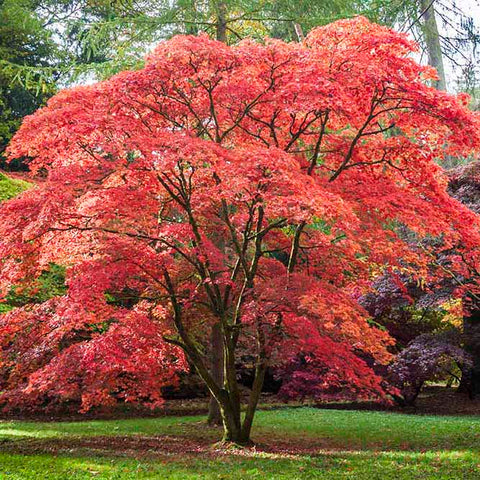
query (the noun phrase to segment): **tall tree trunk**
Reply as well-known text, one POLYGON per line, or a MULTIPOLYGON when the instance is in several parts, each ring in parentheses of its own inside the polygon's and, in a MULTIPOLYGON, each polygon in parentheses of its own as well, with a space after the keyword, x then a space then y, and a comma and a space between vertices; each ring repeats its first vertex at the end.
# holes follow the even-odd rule
POLYGON ((216 39, 222 42, 226 43, 227 39, 227 6, 225 1, 216 1, 216 13, 217 17, 216 24, 216 39))
POLYGON ((303 30, 300 24, 296 22, 293 23, 294 27, 295 33, 297 37, 297 41, 300 43, 304 41, 305 40, 305 36, 304 35, 303 30))
MULTIPOLYGON (((218 322, 213 325, 211 335, 211 373, 213 378, 218 385, 223 385, 224 379, 223 344, 223 339, 220 325, 218 322)), ((215 398, 211 394, 209 403, 208 422, 209 425, 222 425, 222 418, 219 404, 215 398)))
MULTIPOLYGON (((254 417, 262 389, 267 365, 266 360, 262 359, 257 365, 255 378, 246 411, 243 424, 241 420, 241 397, 235 392, 231 392, 224 389, 221 394, 219 403, 224 431, 223 442, 232 442, 241 445, 248 445, 252 443, 250 437, 254 417)), ((227 363, 226 370, 230 369, 227 363)), ((230 373, 226 371, 226 376, 230 373)))
POLYGON ((435 82, 434 87, 440 90, 446 90, 446 81, 439 33, 434 8, 434 0, 419 0, 420 12, 424 39, 428 56, 428 64, 436 68, 439 78, 439 80, 435 82))

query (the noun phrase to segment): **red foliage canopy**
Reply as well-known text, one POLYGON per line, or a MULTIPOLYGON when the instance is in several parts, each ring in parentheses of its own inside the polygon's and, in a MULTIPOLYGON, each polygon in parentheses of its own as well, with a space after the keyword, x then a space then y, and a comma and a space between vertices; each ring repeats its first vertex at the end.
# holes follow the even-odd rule
POLYGON ((236 348, 247 348, 257 356, 257 380, 261 383, 266 364, 288 360, 301 352, 326 360, 330 354, 332 369, 371 373, 352 377, 358 392, 380 393, 379 380, 353 352, 362 352, 381 362, 388 361, 389 335, 367 323, 368 315, 354 300, 367 289, 371 278, 387 269, 409 271, 419 277, 428 273, 429 246, 415 249, 405 235, 441 237, 443 250, 460 242, 467 247, 479 244, 478 217, 446 194, 446 179, 436 161, 446 155, 469 155, 480 146, 480 119, 467 109, 467 98, 438 91, 426 85, 436 74, 431 68, 418 65, 409 55, 417 48, 407 37, 358 17, 313 30, 302 45, 267 39, 263 45, 248 40, 231 47, 205 37, 179 36, 158 45, 141 70, 124 72, 102 83, 62 91, 26 120, 10 146, 10 156, 29 156, 32 172, 47 179, 0 208, 1 287, 5 294, 12 285, 32 282, 52 262, 67 266, 68 294, 43 304, 18 308, 0 318, 4 400, 31 401, 46 393, 83 400, 84 409, 113 397, 158 401, 160 386, 172 382, 176 371, 185 368, 185 352, 217 399, 225 393, 233 403, 238 394, 235 375, 228 374, 223 386, 216 385, 208 371, 206 356, 211 325, 221 323, 226 365, 234 369, 236 348), (123 293, 136 297, 133 307, 108 300, 123 293))

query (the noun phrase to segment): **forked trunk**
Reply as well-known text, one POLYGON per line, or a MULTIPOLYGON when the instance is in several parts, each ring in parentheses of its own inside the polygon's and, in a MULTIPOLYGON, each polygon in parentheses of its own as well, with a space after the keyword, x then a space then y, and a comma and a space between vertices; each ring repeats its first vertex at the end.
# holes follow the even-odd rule
POLYGON ((220 411, 223 427, 223 433, 222 442, 235 443, 241 444, 241 419, 240 414, 236 413, 240 411, 240 404, 233 406, 231 397, 227 391, 223 389, 220 393, 219 400, 220 411))
POLYGON ((250 436, 254 418, 264 381, 266 369, 266 362, 262 362, 261 364, 257 365, 255 378, 243 421, 241 421, 241 402, 240 397, 236 394, 230 394, 225 390, 222 391, 220 405, 220 409, 224 430, 222 441, 236 444, 244 446, 252 443, 250 436))

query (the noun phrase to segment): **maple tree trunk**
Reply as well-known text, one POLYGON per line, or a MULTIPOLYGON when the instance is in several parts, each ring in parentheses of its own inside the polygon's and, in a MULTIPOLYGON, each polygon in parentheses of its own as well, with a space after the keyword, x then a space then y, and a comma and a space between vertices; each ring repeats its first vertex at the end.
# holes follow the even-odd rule
POLYGON ((242 445, 248 445, 252 443, 250 437, 254 417, 262 389, 266 370, 266 364, 257 366, 255 379, 252 388, 243 423, 241 421, 241 400, 239 396, 231 394, 225 390, 223 390, 220 402, 220 410, 224 429, 223 442, 230 442, 242 445))
MULTIPOLYGON (((221 331, 221 327, 219 323, 215 323, 212 328, 211 337, 211 371, 213 379, 217 382, 218 385, 223 385, 224 377, 223 372, 224 368, 223 355, 223 341, 221 331)), ((211 395, 209 403, 208 422, 209 425, 222 425, 222 418, 219 404, 213 395, 211 395)))
MULTIPOLYGON (((241 407, 242 401, 238 386, 234 352, 236 343, 229 335, 225 335, 221 322, 217 322, 212 329, 212 365, 211 378, 219 388, 217 390, 207 383, 212 395, 210 406, 215 405, 209 412, 209 423, 217 422, 217 412, 224 431, 222 441, 242 445, 251 444, 250 436, 254 417, 261 394, 267 368, 267 357, 264 347, 260 350, 255 371, 255 376, 247 406, 243 423, 241 419, 241 407), (219 365, 223 365, 223 374, 218 369, 219 365)), ((261 346, 264 339, 262 335, 261 346)))
POLYGON ((254 417, 264 382, 266 370, 266 363, 262 363, 257 367, 254 381, 250 398, 242 427, 241 437, 243 441, 248 442, 250 441, 250 435, 254 417))
POLYGON ((241 431, 241 420, 239 415, 237 415, 235 406, 227 398, 224 404, 222 401, 221 411, 224 429, 223 442, 230 442, 238 444, 244 444, 247 442, 242 438, 241 431))
POLYGON ((458 387, 456 391, 459 394, 467 394, 470 398, 471 396, 471 387, 470 389, 471 383, 471 368, 465 368, 465 366, 462 370, 461 379, 458 387))

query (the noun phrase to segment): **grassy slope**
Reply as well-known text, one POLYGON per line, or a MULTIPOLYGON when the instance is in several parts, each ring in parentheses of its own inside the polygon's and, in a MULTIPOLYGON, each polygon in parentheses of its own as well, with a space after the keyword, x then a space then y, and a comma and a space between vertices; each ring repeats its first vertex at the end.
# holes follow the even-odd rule
POLYGON ((202 479, 353 479, 357 480, 480 479, 480 417, 442 417, 405 415, 388 413, 321 410, 303 408, 258 412, 254 438, 259 444, 256 450, 226 452, 212 449, 208 444, 218 438, 219 430, 205 429, 203 417, 191 417, 57 423, 0 422, 0 479, 64 480, 71 479, 202 479))
POLYGON ((0 202, 7 200, 15 196, 29 187, 30 185, 29 183, 18 179, 14 179, 8 177, 2 173, 0 173, 0 202))

